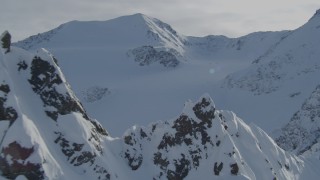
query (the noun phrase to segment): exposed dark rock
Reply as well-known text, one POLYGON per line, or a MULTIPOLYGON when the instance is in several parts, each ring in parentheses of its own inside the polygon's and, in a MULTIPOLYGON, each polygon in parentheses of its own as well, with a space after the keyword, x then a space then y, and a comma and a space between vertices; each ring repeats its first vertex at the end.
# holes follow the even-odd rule
POLYGON ((162 155, 162 153, 158 152, 154 154, 154 160, 153 160, 155 165, 158 165, 162 170, 166 170, 168 165, 169 165, 169 162, 166 157, 165 159, 162 155))
MULTIPOLYGON (((90 152, 86 151, 82 151, 81 155, 77 156, 71 160, 71 164, 73 164, 75 166, 79 166, 88 162, 90 162, 90 166, 94 163, 96 155, 95 153, 90 152)), ((74 148, 75 150, 75 147, 74 148)))
POLYGON ((202 159, 202 158, 201 154, 200 156, 201 150, 200 149, 193 151, 189 151, 190 155, 191 153, 192 160, 194 167, 198 167, 200 164, 200 159, 202 159))
POLYGON ((40 95, 40 97, 43 102, 45 106, 51 106, 55 108, 55 110, 46 110, 45 113, 52 119, 56 121, 59 115, 64 115, 69 114, 72 112, 77 112, 81 113, 84 118, 90 121, 95 128, 91 129, 93 130, 92 136, 95 140, 99 141, 98 134, 103 135, 108 135, 107 131, 97 122, 95 120, 91 120, 86 113, 83 108, 80 102, 73 97, 67 92, 63 94, 57 91, 56 87, 63 83, 60 76, 56 71, 55 67, 47 61, 43 60, 39 57, 36 56, 32 61, 31 66, 31 77, 28 82, 30 83, 34 92, 40 95))
POLYGON ((98 179, 101 180, 109 180, 111 179, 111 175, 110 174, 104 167, 97 165, 95 165, 93 169, 95 172, 96 173, 98 174, 98 179))
POLYGON ((17 64, 18 66, 18 70, 19 72, 22 68, 22 70, 26 70, 28 67, 28 66, 25 61, 21 61, 17 64))
POLYGON ((127 151, 126 153, 125 151, 125 157, 128 161, 128 165, 130 166, 132 170, 136 170, 141 166, 143 159, 143 158, 142 154, 139 154, 135 152, 135 154, 133 155, 127 151))
POLYGON ((10 92, 10 88, 8 84, 1 84, 0 87, 0 91, 1 91, 7 94, 10 92))
POLYGON ((79 112, 83 114, 83 117, 88 118, 82 107, 79 106, 81 105, 68 94, 62 94, 57 91, 55 86, 60 85, 62 82, 61 78, 56 71, 55 67, 48 62, 36 56, 33 60, 31 66, 31 77, 29 80, 29 82, 32 86, 33 91, 40 95, 41 99, 46 106, 53 106, 57 111, 46 111, 47 115, 53 119, 53 120, 57 120, 57 114, 65 115, 74 112, 79 112))
POLYGON ((135 142, 132 142, 133 138, 132 140, 132 136, 129 135, 124 137, 124 142, 129 145, 132 145, 130 146, 134 145, 135 142))
MULTIPOLYGON (((139 47, 132 50, 129 54, 134 56, 135 61, 139 63, 140 66, 150 65, 151 64, 157 62, 161 64, 166 67, 177 67, 175 66, 179 65, 179 61, 173 53, 169 51, 163 50, 158 50, 156 49, 152 46, 141 46, 143 47, 139 47)), ((173 51, 175 50, 170 50, 173 51)))
POLYGON ((190 169, 191 169, 190 165, 190 161, 186 159, 184 154, 181 154, 182 158, 181 159, 177 159, 174 164, 175 166, 175 171, 169 170, 168 169, 167 176, 168 180, 181 180, 188 175, 190 169))
POLYGON ((91 152, 86 151, 82 151, 84 144, 73 143, 67 140, 62 133, 58 132, 55 132, 58 136, 55 140, 54 142, 60 146, 61 148, 62 153, 66 156, 68 161, 75 166, 79 166, 85 163, 90 162, 92 166, 95 160, 96 154, 91 152))
POLYGON ((96 135, 99 134, 107 136, 109 135, 106 129, 104 128, 103 127, 101 124, 94 120, 90 119, 89 120, 91 123, 95 128, 91 130, 95 132, 96 133, 92 134, 95 138, 98 142, 98 139, 100 138, 94 136, 98 136, 96 135))
POLYGON ((230 165, 231 169, 231 174, 236 175, 238 174, 239 168, 237 164, 238 163, 235 163, 230 165))
POLYGON ((218 176, 223 168, 223 163, 221 162, 218 166, 217 162, 215 162, 214 167, 214 174, 218 176))
POLYGON ((197 117, 198 118, 203 121, 209 123, 210 127, 211 125, 211 120, 214 119, 215 115, 214 117, 215 108, 212 103, 210 99, 204 98, 202 98, 200 103, 199 101, 193 108, 193 110, 194 112, 197 117))
MULTIPOLYGON (((208 154, 205 152, 209 146, 213 148, 213 144, 209 135, 207 131, 212 125, 212 121, 214 117, 214 107, 213 102, 208 99, 204 97, 192 108, 195 114, 198 119, 192 118, 185 114, 180 115, 177 119, 173 121, 173 125, 171 127, 176 131, 164 133, 160 142, 157 148, 158 152, 154 154, 154 160, 155 164, 159 166, 162 171, 157 177, 161 177, 161 176, 166 174, 168 179, 182 179, 188 175, 190 169, 193 168, 197 169, 199 167, 201 159, 208 158, 208 154), (164 153, 170 153, 171 149, 173 149, 177 146, 187 146, 189 149, 187 154, 182 153, 180 159, 174 158, 169 162, 175 164, 174 168, 173 166, 168 167, 169 161, 164 153), (200 139, 201 144, 198 143, 200 139)), ((157 127, 156 124, 152 126, 154 132, 157 127)))
POLYGON ((158 146, 158 149, 167 149, 169 145, 170 148, 171 147, 175 145, 177 143, 175 138, 172 137, 166 133, 163 137, 162 140, 158 146))
POLYGON ((147 135, 141 128, 140 131, 140 135, 142 138, 146 138, 147 136, 147 135))
POLYGON ((194 120, 185 115, 181 115, 178 119, 174 121, 174 125, 172 126, 176 131, 177 132, 173 136, 166 133, 162 138, 162 140, 159 145, 158 147, 159 151, 161 149, 166 149, 175 145, 182 145, 180 144, 184 143, 187 145, 191 145, 192 141, 191 137, 193 137, 197 139, 201 138, 202 145, 205 145, 206 143, 210 143, 210 137, 207 133, 206 131, 207 127, 211 125, 212 121, 202 122, 198 123, 194 120), (199 138, 199 134, 201 135, 199 138))
POLYGON ((29 148, 24 147, 15 141, 2 149, 0 159, 0 169, 2 173, 2 177, 3 176, 9 179, 14 179, 20 175, 24 175, 27 179, 41 180, 44 179, 44 172, 43 172, 41 164, 33 163, 27 160, 32 154, 34 152, 34 148, 33 147, 29 148), (7 160, 10 159, 10 161, 7 160))
POLYGON ((7 50, 4 52, 6 53, 10 52, 11 40, 11 36, 9 32, 7 31, 5 31, 1 36, 1 40, 2 48, 7 50))
POLYGON ((123 157, 127 160, 128 164, 131 168, 133 170, 137 170, 141 165, 143 161, 143 156, 142 152, 143 148, 142 141, 149 141, 150 139, 145 131, 144 132, 142 128, 138 128, 128 133, 123 137, 124 143, 124 144, 126 147, 124 151, 122 153, 123 157))
POLYGON ((288 164, 285 164, 285 166, 286 170, 290 170, 290 168, 288 164))
POLYGON ((10 126, 12 125, 14 121, 18 118, 18 115, 16 111, 13 107, 6 107, 5 102, 6 104, 7 98, 7 96, 10 91, 10 88, 8 84, 1 84, 0 87, 0 92, 1 90, 4 94, 4 96, 2 97, 0 97, 0 121, 6 120, 4 121, 10 121, 10 126))

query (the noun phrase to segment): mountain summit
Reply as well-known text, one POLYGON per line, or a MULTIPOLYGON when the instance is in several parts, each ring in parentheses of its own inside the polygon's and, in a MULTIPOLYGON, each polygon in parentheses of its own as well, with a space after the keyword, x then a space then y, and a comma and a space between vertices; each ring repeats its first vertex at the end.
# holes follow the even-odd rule
POLYGON ((106 21, 72 21, 64 24, 55 29, 39 35, 32 36, 25 40, 18 42, 18 45, 26 49, 35 49, 41 47, 50 42, 53 45, 63 41, 65 46, 81 46, 85 45, 94 47, 112 44, 112 46, 125 45, 128 47, 135 47, 145 45, 146 43, 150 43, 154 45, 165 45, 172 46, 172 48, 180 48, 183 44, 183 39, 176 31, 171 28, 171 26, 157 19, 141 14, 133 14, 135 15, 124 16, 106 21))
POLYGON ((310 20, 316 18, 320 17, 320 10, 319 8, 311 18, 310 20))

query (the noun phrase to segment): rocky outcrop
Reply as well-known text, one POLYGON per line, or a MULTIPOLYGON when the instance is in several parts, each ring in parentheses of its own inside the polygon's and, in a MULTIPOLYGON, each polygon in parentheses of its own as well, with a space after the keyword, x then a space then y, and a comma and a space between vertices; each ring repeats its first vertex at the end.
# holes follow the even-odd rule
POLYGON ((174 50, 174 49, 165 50, 161 50, 157 49, 152 46, 141 46, 143 47, 139 47, 132 50, 127 53, 130 57, 133 57, 135 61, 139 63, 140 66, 145 66, 150 65, 154 63, 159 63, 165 67, 174 67, 178 66, 180 62, 179 61, 175 55, 179 53, 174 50))
POLYGON ((11 126, 16 119, 17 119, 18 115, 16 111, 13 107, 9 106, 9 107, 6 105, 7 97, 10 92, 10 88, 8 84, 4 83, 2 84, 0 84, 0 90, 1 94, 0 95, 0 121, 9 121, 11 126))
POLYGON ((2 173, 2 177, 3 176, 9 179, 14 179, 21 175, 25 176, 28 179, 40 180, 44 179, 44 172, 40 163, 34 163, 30 162, 27 160, 34 152, 34 147, 28 148, 21 146, 18 142, 14 141, 7 146, 2 149, 0 157, 0 169, 2 173))
POLYGON ((157 168, 154 172, 158 172, 151 178, 156 179, 183 179, 189 177, 194 177, 194 173, 205 166, 210 167, 211 171, 204 177, 221 176, 243 176, 255 179, 249 172, 257 167, 252 164, 250 152, 254 153, 261 166, 269 170, 261 170, 259 176, 267 177, 271 179, 285 177, 285 174, 293 170, 285 168, 284 164, 291 166, 295 169, 297 164, 293 166, 291 160, 287 159, 286 155, 279 147, 273 146, 274 142, 261 142, 266 140, 266 136, 262 134, 254 137, 253 134, 261 134, 260 130, 252 128, 246 125, 231 112, 216 110, 215 106, 212 100, 208 95, 204 95, 195 103, 190 102, 186 103, 183 113, 172 121, 168 121, 155 123, 146 128, 136 126, 126 132, 123 138, 123 146, 122 157, 126 160, 128 165, 134 172, 146 167, 143 165, 153 163, 157 168), (282 160, 276 161, 264 153, 270 149, 278 149, 282 160))
POLYGON ((34 92, 40 95, 40 97, 43 102, 45 106, 52 106, 57 110, 51 111, 46 111, 47 115, 54 120, 57 120, 59 114, 64 115, 68 114, 72 112, 80 112, 84 117, 88 119, 86 114, 81 106, 69 93, 64 94, 57 92, 57 86, 63 83, 60 76, 56 72, 54 65, 51 65, 48 61, 44 60, 37 56, 35 56, 32 61, 30 69, 31 71, 31 77, 28 82, 30 83, 34 92))
POLYGON ((5 53, 6 53, 10 52, 11 40, 11 36, 9 32, 7 31, 6 31, 0 36, 1 48, 3 48, 5 53))

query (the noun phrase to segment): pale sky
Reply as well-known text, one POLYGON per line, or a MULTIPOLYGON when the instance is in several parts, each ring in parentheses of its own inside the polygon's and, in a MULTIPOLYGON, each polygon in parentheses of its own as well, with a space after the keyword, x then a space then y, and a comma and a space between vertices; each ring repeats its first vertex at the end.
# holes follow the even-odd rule
POLYGON ((142 13, 157 18, 170 25, 181 34, 195 36, 216 35, 225 35, 231 37, 236 37, 257 31, 269 31, 288 30, 295 29, 304 24, 320 7, 320 0, 212 0, 113 0, 0 0, 0 31, 9 30, 13 37, 13 41, 21 40, 31 35, 44 32, 52 29, 63 23, 73 20, 80 20, 84 21, 95 20, 106 20, 129 14, 142 13))

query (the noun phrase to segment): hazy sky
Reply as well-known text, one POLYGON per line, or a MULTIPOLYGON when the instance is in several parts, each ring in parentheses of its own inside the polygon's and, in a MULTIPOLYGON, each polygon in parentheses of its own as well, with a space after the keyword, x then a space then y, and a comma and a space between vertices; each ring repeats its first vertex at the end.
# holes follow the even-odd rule
POLYGON ((176 30, 184 35, 201 36, 212 34, 217 35, 225 35, 231 37, 236 37, 256 31, 260 31, 294 29, 305 23, 320 7, 320 0, 219 0, 0 0, 0 31, 9 30, 13 36, 13 41, 20 40, 32 35, 52 29, 63 23, 73 20, 108 20, 119 16, 137 13, 142 13, 159 19, 169 24, 176 30))

